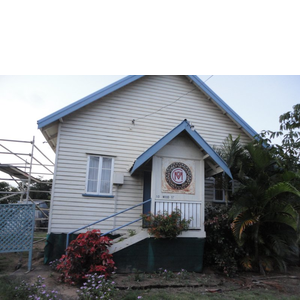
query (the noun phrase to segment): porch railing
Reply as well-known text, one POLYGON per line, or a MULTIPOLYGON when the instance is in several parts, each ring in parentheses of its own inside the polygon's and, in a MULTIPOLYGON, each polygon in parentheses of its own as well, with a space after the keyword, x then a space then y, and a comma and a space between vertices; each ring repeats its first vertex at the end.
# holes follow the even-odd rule
MULTIPOLYGON (((69 237, 70 235, 86 228, 94 225, 109 219, 123 213, 128 211, 132 209, 145 204, 151 201, 153 199, 149 199, 149 200, 143 202, 126 209, 99 220, 84 226, 77 229, 68 233, 67 235, 66 242, 66 248, 68 247, 69 243, 69 237)), ((101 234, 101 236, 104 236, 113 232, 120 229, 139 221, 142 220, 142 217, 141 217, 137 219, 119 227, 113 229, 105 233, 101 234)))
POLYGON ((190 229, 201 229, 201 202, 174 201, 156 200, 155 200, 154 211, 155 214, 161 213, 165 211, 169 212, 170 213, 176 209, 176 208, 180 209, 182 218, 188 219, 192 218, 189 228, 190 229))

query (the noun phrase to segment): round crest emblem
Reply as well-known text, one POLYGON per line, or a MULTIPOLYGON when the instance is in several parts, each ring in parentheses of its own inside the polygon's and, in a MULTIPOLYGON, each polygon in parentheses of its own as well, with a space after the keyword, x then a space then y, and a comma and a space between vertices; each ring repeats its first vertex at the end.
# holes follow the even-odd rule
POLYGON ((177 190, 181 190, 187 188, 190 184, 192 180, 192 174, 190 169, 186 164, 179 162, 174 162, 167 167, 165 175, 166 180, 170 187, 177 190))

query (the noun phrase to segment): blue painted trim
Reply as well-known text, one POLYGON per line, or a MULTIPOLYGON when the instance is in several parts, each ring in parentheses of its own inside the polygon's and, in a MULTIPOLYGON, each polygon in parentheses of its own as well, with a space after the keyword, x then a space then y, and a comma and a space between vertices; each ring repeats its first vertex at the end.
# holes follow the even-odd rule
POLYGON ((141 217, 137 219, 128 223, 126 223, 126 224, 113 229, 105 233, 101 234, 101 236, 104 236, 109 234, 113 232, 128 226, 139 221, 143 219, 143 217, 141 217))
POLYGON ((200 135, 197 131, 192 130, 187 120, 186 119, 157 142, 153 145, 141 155, 137 158, 131 170, 131 175, 142 165, 172 140, 182 132, 186 131, 199 147, 200 147, 215 161, 230 178, 232 178, 231 172, 226 164, 223 160, 209 145, 200 135))
POLYGON ((85 97, 59 110, 37 121, 38 125, 38 129, 48 125, 53 122, 58 120, 75 111, 113 92, 144 76, 145 75, 131 75, 123 78, 85 97))
POLYGON ((109 219, 123 213, 128 211, 139 206, 144 205, 144 204, 152 201, 152 199, 148 199, 148 200, 142 202, 138 204, 126 209, 119 212, 113 214, 109 216, 92 223, 89 224, 79 228, 68 233, 67 232, 66 244, 66 248, 68 247, 69 243, 69 235, 79 231, 86 228, 94 225, 109 219))
MULTIPOLYGON (((48 125, 73 112, 115 91, 139 79, 145 75, 131 75, 123 78, 111 84, 106 87, 95 92, 49 115, 44 118, 37 121, 38 125, 38 129, 48 125)), ((189 79, 193 81, 197 87, 210 97, 215 103, 218 106, 222 109, 236 122, 251 136, 253 137, 257 135, 257 132, 251 127, 236 113, 214 92, 196 75, 186 75, 189 79)))
POLYGON ((92 197, 107 198, 114 198, 114 195, 104 195, 98 194, 100 195, 92 194, 88 194, 84 193, 86 194, 82 194, 82 196, 87 197, 92 197))

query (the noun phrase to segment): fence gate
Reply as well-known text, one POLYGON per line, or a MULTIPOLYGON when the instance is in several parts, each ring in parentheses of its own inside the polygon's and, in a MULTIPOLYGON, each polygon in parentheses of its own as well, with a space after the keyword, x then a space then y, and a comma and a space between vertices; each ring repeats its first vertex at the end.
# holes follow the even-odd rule
POLYGON ((32 270, 31 269, 32 258, 33 242, 34 227, 35 217, 35 208, 34 204, 0 204, 0 253, 19 252, 29 251, 28 264, 28 271, 32 270))

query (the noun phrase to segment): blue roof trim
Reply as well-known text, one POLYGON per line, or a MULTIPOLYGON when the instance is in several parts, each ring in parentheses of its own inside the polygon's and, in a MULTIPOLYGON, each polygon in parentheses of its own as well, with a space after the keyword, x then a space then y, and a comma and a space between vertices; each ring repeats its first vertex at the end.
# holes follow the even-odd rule
POLYGON ((85 97, 59 110, 37 121, 38 125, 38 129, 48 125, 55 121, 56 121, 65 116, 103 97, 115 91, 144 76, 145 75, 131 75, 123 78, 85 97))
POLYGON ((231 172, 226 164, 223 160, 209 145, 200 135, 200 134, 190 128, 190 126, 187 120, 185 120, 167 134, 153 145, 141 155, 137 158, 131 170, 131 175, 142 165, 166 145, 182 132, 186 131, 193 140, 215 161, 230 178, 232 178, 231 172))
POLYGON ((247 123, 233 110, 211 89, 197 76, 195 75, 187 75, 197 86, 213 100, 216 101, 214 102, 229 115, 231 116, 233 120, 234 120, 245 129, 246 133, 247 132, 253 137, 257 135, 257 132, 247 123))
MULTIPOLYGON (((37 121, 38 125, 38 130, 81 108, 123 87, 141 78, 146 75, 129 75, 95 92, 47 116, 37 121)), ((196 75, 185 75, 196 84, 195 85, 205 93, 222 109, 246 131, 249 135, 253 137, 257 135, 257 132, 251 127, 236 113, 214 92, 196 75)))

